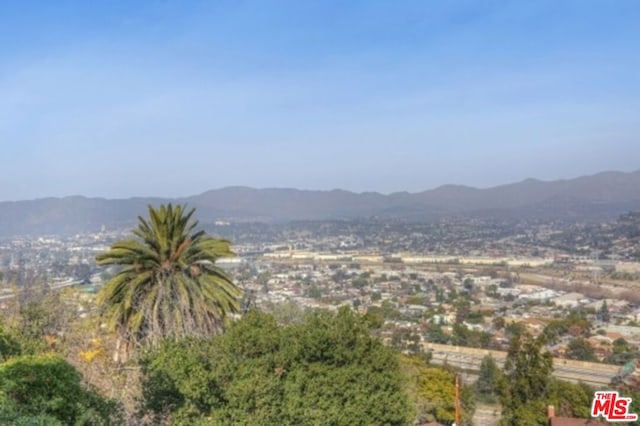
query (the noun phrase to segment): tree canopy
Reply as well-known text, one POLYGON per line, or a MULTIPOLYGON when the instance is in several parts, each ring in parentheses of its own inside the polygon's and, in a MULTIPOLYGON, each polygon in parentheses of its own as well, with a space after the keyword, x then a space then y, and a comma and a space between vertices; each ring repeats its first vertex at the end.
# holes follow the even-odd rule
POLYGON ((546 406, 545 402, 549 396, 550 390, 551 375, 553 370, 553 358, 551 353, 543 350, 543 340, 534 338, 526 332, 515 336, 511 340, 510 345, 504 367, 504 378, 501 393, 501 401, 503 409, 501 424, 507 426, 512 426, 544 424, 546 412, 546 406))
POLYGON ((143 358, 145 407, 157 416, 170 418, 173 424, 263 424, 404 425, 410 420, 411 412, 404 390, 397 358, 393 351, 371 336, 365 320, 345 307, 336 313, 316 312, 307 314, 301 322, 280 327, 271 315, 252 311, 230 327, 225 334, 208 339, 198 338, 166 342, 143 358))
POLYGON ((55 355, 29 355, 14 357, 0 364, 0 424, 35 424, 60 425, 67 424, 90 425, 108 425, 121 420, 118 405, 112 401, 104 399, 93 391, 82 386, 82 377, 72 365, 55 355))
MULTIPOLYGON (((417 412, 416 420, 420 423, 435 421, 450 425, 455 419, 455 391, 456 373, 450 369, 427 364, 422 355, 403 355, 400 357, 402 370, 407 378, 407 388, 410 399, 417 412)), ((460 393, 461 399, 462 425, 470 425, 475 409, 475 397, 471 388, 463 385, 460 393)))
POLYGON ((485 403, 495 403, 499 394, 502 377, 502 373, 495 360, 491 355, 487 355, 483 359, 480 366, 478 377, 474 387, 478 398, 485 403))
POLYGON ((592 346, 588 340, 582 337, 578 337, 571 340, 567 346, 567 358, 576 360, 589 361, 593 362, 598 361, 592 346))
POLYGON ((120 269, 116 274, 100 291, 97 300, 102 307, 109 325, 127 344, 142 345, 154 345, 164 338, 176 338, 192 335, 206 336, 221 330, 227 314, 239 311, 240 290, 224 270, 214 264, 219 258, 233 256, 229 241, 210 237, 203 230, 195 231, 199 222, 191 220, 194 210, 186 211, 184 206, 175 206, 168 204, 156 208, 149 206, 149 219, 139 218, 139 225, 133 232, 137 238, 118 241, 111 246, 110 250, 96 257, 99 265, 117 265, 120 269))

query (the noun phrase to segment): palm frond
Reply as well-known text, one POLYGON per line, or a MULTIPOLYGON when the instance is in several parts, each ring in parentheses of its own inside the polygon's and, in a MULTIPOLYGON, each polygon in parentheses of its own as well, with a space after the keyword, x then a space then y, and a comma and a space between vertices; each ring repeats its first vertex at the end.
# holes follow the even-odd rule
POLYGON ((119 241, 113 244, 110 250, 95 257, 99 265, 116 265, 122 268, 101 290, 96 301, 102 306, 107 325, 120 334, 129 346, 153 345, 163 338, 177 338, 188 335, 206 335, 218 332, 223 328, 226 317, 231 313, 239 312, 242 292, 227 272, 215 265, 217 259, 234 255, 229 241, 210 237, 203 230, 196 230, 198 222, 192 219, 195 209, 186 210, 186 206, 167 204, 156 208, 148 206, 149 218, 138 217, 138 227, 132 231, 136 238, 119 241))

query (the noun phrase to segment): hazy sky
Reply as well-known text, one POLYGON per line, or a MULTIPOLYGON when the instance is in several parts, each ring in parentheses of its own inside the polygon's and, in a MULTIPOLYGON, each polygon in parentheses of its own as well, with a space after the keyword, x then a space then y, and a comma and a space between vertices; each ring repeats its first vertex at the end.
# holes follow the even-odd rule
POLYGON ((605 170, 640 170, 640 0, 463 1, 437 0, 243 1, 47 1, 0 2, 0 201, 77 194, 114 198, 138 195, 183 196, 230 185, 388 191, 418 191, 449 183, 483 187, 535 177, 542 179, 568 178, 605 170))

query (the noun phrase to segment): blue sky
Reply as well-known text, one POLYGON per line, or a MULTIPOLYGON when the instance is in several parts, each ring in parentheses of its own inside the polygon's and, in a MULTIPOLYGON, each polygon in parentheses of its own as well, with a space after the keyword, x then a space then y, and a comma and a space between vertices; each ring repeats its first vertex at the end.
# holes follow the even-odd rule
POLYGON ((640 2, 635 0, 517 1, 328 1, 113 1, 25 1, 0 3, 0 153, 0 201, 76 194, 114 198, 137 196, 186 196, 229 185, 392 192, 401 190, 418 191, 449 183, 486 187, 533 177, 541 179, 569 178, 606 170, 640 170, 640 2))

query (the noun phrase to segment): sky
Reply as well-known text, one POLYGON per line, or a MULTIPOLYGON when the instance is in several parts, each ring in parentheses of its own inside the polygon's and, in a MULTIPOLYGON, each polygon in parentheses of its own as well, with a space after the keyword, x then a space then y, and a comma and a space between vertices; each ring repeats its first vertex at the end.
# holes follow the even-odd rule
POLYGON ((76 195, 122 198, 134 196, 181 197, 227 186, 276 187, 388 192, 425 190, 449 183, 487 187, 533 178, 548 180, 577 177, 607 170, 632 171, 640 169, 640 7, 638 0, 550 0, 524 1, 393 0, 310 1, 298 0, 30 1, 0 2, 0 201, 76 195))

